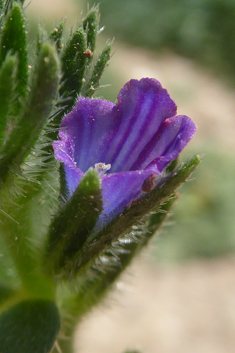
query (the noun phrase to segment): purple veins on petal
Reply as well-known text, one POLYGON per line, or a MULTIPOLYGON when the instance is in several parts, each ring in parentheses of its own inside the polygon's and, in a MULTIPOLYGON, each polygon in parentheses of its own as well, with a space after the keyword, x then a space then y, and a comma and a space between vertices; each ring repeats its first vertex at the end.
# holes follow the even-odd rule
POLYGON ((140 80, 130 80, 119 92, 117 105, 104 100, 84 98, 79 97, 77 104, 70 113, 64 117, 59 134, 60 140, 53 143, 56 158, 65 164, 66 180, 71 196, 85 172, 91 167, 96 169, 100 175, 102 183, 102 192, 104 203, 103 213, 107 215, 101 217, 105 223, 121 212, 131 200, 135 200, 144 192, 148 192, 154 185, 154 179, 161 173, 168 163, 175 159, 191 139, 196 130, 195 124, 186 116, 176 116, 176 106, 166 90, 161 85, 156 79, 145 78, 140 80))
POLYGON ((107 157, 112 165, 112 171, 115 172, 126 171, 130 170, 132 165, 138 160, 139 155, 143 148, 150 140, 161 124, 166 118, 173 116, 176 112, 176 106, 165 89, 163 89, 160 83, 153 79, 143 79, 139 81, 135 80, 129 81, 121 90, 118 96, 118 105, 116 111, 117 118, 120 122, 119 130, 112 141, 107 157))
POLYGON ((157 132, 155 133, 153 137, 146 146, 145 146, 140 154, 138 159, 131 169, 136 170, 149 168, 149 167, 153 166, 158 169, 159 174, 169 162, 177 158, 182 149, 187 145, 188 141, 192 138, 195 131, 195 126, 193 122, 188 117, 184 116, 175 116, 166 119, 161 125, 157 132))

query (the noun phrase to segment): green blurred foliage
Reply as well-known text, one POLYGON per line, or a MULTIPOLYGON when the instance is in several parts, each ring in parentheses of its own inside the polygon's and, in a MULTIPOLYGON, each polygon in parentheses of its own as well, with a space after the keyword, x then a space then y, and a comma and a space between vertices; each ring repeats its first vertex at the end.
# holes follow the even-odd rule
POLYGON ((203 150, 207 152, 203 160, 201 167, 196 170, 193 177, 193 182, 186 183, 180 190, 181 198, 176 202, 176 206, 173 210, 173 216, 169 218, 169 226, 166 225, 161 234, 154 242, 158 244, 154 249, 154 254, 158 261, 163 262, 167 262, 198 258, 213 257, 227 255, 235 253, 235 220, 234 216, 235 212, 235 205, 234 201, 235 189, 234 177, 235 173, 235 165, 234 156, 225 155, 218 147, 211 150, 206 145, 203 150))
POLYGON ((118 1, 106 0, 100 0, 100 8, 102 15, 101 21, 105 26, 105 33, 110 36, 115 36, 115 38, 137 46, 141 46, 159 50, 169 48, 182 55, 193 58, 197 61, 208 66, 215 73, 230 79, 232 83, 235 82, 235 0, 163 0, 122 0, 118 1))

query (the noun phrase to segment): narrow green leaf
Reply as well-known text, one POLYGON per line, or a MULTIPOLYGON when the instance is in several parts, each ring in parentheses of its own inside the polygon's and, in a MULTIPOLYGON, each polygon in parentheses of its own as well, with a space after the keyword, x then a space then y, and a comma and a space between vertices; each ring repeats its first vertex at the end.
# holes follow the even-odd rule
POLYGON ((66 103, 66 111, 71 110, 80 91, 82 85, 82 81, 84 76, 86 59, 84 54, 86 50, 86 36, 84 30, 80 27, 72 36, 65 49, 63 53, 61 58, 62 64, 62 75, 63 84, 60 91, 61 96, 70 99, 66 103))
POLYGON ((108 44, 104 49, 96 63, 91 74, 91 77, 84 84, 82 90, 82 95, 86 97, 92 97, 92 96, 99 85, 99 82, 106 67, 109 60, 110 60, 111 54, 112 45, 108 44))
POLYGON ((0 146, 1 146, 5 135, 7 124, 7 117, 9 110, 10 102, 12 101, 12 97, 13 87, 15 81, 16 65, 16 59, 14 56, 10 56, 8 57, 7 57, 2 66, 0 70, 0 99, 1 103, 0 116, 0 146))
POLYGON ((171 196, 182 183, 185 182, 190 175, 196 168, 200 162, 199 156, 194 156, 194 157, 171 173, 171 174, 160 180, 156 188, 144 196, 129 208, 124 210, 122 214, 118 216, 105 227, 96 237, 92 242, 85 243, 82 249, 70 260, 70 264, 68 264, 68 272, 72 266, 72 263, 76 264, 77 268, 72 270, 73 272, 80 271, 96 259, 96 257, 111 245, 111 243, 130 230, 132 226, 138 226, 145 217, 152 212, 156 212, 163 203, 168 200, 171 196))
POLYGON ((17 54, 18 64, 18 68, 16 78, 16 84, 14 90, 15 96, 16 98, 15 105, 12 112, 13 115, 18 115, 22 104, 22 100, 25 101, 27 94, 28 70, 27 49, 26 32, 24 15, 20 5, 14 2, 12 9, 7 16, 6 20, 2 29, 2 33, 0 47, 0 67, 5 60, 8 53, 13 54, 17 54))
MULTIPOLYGON (((80 27, 71 37, 66 46, 64 50, 61 54, 62 72, 62 84, 60 90, 60 95, 63 99, 62 103, 58 105, 59 110, 51 122, 52 129, 48 134, 48 138, 53 141, 57 139, 58 132, 63 116, 70 111, 71 111, 76 102, 77 98, 80 93, 83 81, 85 70, 86 58, 84 54, 86 50, 86 36, 84 30, 80 27)), ((53 153, 51 145, 44 150, 49 153, 53 153)))
POLYGON ((93 7, 84 19, 83 22, 83 28, 87 35, 87 49, 88 47, 91 51, 93 53, 95 49, 97 32, 98 31, 99 17, 99 11, 98 6, 94 6, 96 7, 93 7))
POLYGON ((20 166, 25 159, 36 142, 41 132, 54 105, 58 90, 59 78, 59 64, 55 47, 52 46, 48 43, 43 45, 33 77, 34 81, 31 88, 31 92, 25 110, 15 126, 14 127, 4 147, 0 161, 0 167, 1 173, 0 177, 1 183, 4 183, 12 170, 20 166))
POLYGON ((6 353, 49 353, 53 346, 60 328, 60 317, 57 308, 53 302, 40 300, 27 300, 19 303, 2 313, 0 317, 0 351, 6 353))
POLYGON ((38 56, 40 53, 42 49, 43 44, 47 42, 48 42, 48 35, 45 29, 40 25, 39 24, 38 30, 37 41, 36 50, 37 48, 36 52, 36 56, 38 56))
POLYGON ((62 208, 54 218, 50 226, 48 245, 47 250, 46 267, 48 267, 47 263, 49 262, 49 266, 57 273, 61 271, 63 272, 63 267, 67 260, 80 249, 87 238, 90 232, 94 227, 102 210, 102 201, 100 180, 95 170, 89 170, 82 179, 73 195, 66 204, 63 205, 62 208))
POLYGON ((57 48, 57 49, 59 53, 62 47, 62 45, 61 41, 64 27, 64 23, 62 22, 60 22, 59 25, 54 28, 50 35, 50 39, 54 42, 57 48))

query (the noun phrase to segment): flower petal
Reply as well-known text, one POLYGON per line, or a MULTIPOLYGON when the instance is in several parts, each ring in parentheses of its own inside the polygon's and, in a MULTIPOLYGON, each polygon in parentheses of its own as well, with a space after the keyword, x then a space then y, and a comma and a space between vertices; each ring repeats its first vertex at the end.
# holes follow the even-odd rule
POLYGON ((141 170, 147 168, 156 168, 156 172, 161 173, 168 163, 173 160, 177 158, 179 154, 191 139, 196 130, 196 126, 192 120, 186 116, 175 116, 165 120, 160 127, 158 131, 142 151, 137 161, 131 166, 131 170, 141 170))
POLYGON ((64 145, 65 153, 68 153, 74 161, 77 167, 84 172, 94 165, 95 163, 104 162, 101 158, 110 142, 115 132, 116 122, 113 118, 112 112, 116 105, 110 102, 103 100, 95 100, 79 97, 77 104, 69 114, 63 118, 59 135, 60 139, 69 142, 68 144, 64 145))
POLYGON ((72 168, 69 166, 65 164, 64 165, 66 176, 66 182, 69 193, 70 198, 71 197, 80 182, 81 178, 85 175, 84 174, 79 168, 72 168))
POLYGON ((161 84, 155 79, 145 78, 139 81, 135 80, 129 81, 121 90, 118 97, 118 105, 102 100, 93 100, 79 97, 77 104, 73 109, 71 113, 64 117, 59 135, 62 140, 67 141, 64 146, 64 150, 74 161, 79 169, 84 172, 90 167, 99 162, 111 165, 110 173, 117 172, 128 171, 138 158, 139 155, 152 138, 164 120, 174 115, 176 111, 176 105, 170 97, 166 90, 162 88, 161 84))
POLYGON ((58 140, 53 143, 54 152, 55 154, 55 158, 59 160, 64 163, 64 165, 66 176, 66 182, 69 193, 70 197, 71 196, 77 187, 84 173, 78 168, 77 167, 72 158, 73 154, 72 148, 73 146, 69 140, 58 140))
POLYGON ((155 134, 164 120, 175 115, 176 113, 176 105, 170 97, 166 90, 162 88, 161 84, 155 79, 144 78, 139 81, 137 80, 130 80, 121 90, 118 97, 118 104, 116 110, 116 120, 120 121, 120 125, 117 132, 113 138, 105 156, 104 161, 111 164, 112 166, 111 172, 119 172, 128 171, 138 158, 139 155, 155 134))
POLYGON ((102 186, 103 204, 104 208, 103 213, 98 224, 103 226, 110 222, 110 220, 123 211, 124 208, 127 207, 130 202, 136 200, 140 195, 142 193, 141 188, 144 182, 152 172, 151 170, 147 170, 143 171, 138 171, 118 173, 109 174, 102 177, 102 186))

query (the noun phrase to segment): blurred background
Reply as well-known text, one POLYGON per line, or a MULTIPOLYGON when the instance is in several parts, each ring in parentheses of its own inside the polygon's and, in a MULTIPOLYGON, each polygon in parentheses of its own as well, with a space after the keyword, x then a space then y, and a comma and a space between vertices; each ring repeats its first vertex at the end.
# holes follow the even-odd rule
MULTIPOLYGON (((106 26, 100 35, 96 55, 100 53, 106 41, 115 37, 112 59, 102 81, 103 87, 96 95, 114 102, 121 87, 131 78, 154 77, 160 81, 178 105, 178 113, 190 116, 196 123, 199 130, 182 155, 182 160, 195 153, 205 154, 203 161, 191 180, 180 190, 181 198, 174 206, 173 213, 159 235, 142 256, 138 258, 116 285, 117 290, 112 293, 106 303, 92 312, 78 329, 76 340, 77 351, 83 353, 122 353, 128 348, 135 348, 146 353, 233 353, 235 349, 235 157, 235 0, 105 0, 100 0, 101 26, 106 26)), ((29 37, 35 34, 39 19, 48 29, 65 17, 68 29, 72 25, 74 29, 89 5, 84 1, 73 0, 33 0, 26 9, 29 25, 29 37)), ((90 8, 94 2, 89 1, 90 8)))

